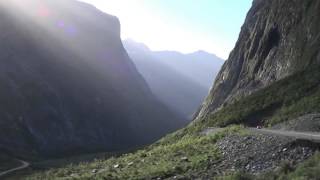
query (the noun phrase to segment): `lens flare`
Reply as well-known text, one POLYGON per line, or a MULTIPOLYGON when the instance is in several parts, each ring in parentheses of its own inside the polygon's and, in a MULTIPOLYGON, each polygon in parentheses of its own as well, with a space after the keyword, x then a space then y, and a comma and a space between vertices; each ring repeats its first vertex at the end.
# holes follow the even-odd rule
POLYGON ((62 28, 66 27, 65 26, 65 25, 64 21, 61 20, 57 22, 57 27, 62 28))
POLYGON ((47 6, 46 6, 42 4, 43 5, 40 5, 37 9, 37 14, 39 17, 43 17, 44 18, 49 17, 51 13, 50 12, 50 11, 47 6))

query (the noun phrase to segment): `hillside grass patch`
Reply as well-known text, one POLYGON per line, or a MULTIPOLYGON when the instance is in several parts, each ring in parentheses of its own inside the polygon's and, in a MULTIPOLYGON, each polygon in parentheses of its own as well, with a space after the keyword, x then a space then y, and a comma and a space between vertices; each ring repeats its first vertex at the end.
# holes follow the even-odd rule
POLYGON ((28 179, 93 179, 146 179, 161 177, 161 178, 170 177, 177 175, 186 175, 205 169, 209 161, 215 161, 220 159, 221 155, 215 144, 219 140, 231 133, 240 132, 241 126, 233 126, 221 131, 207 136, 195 134, 188 134, 183 136, 178 140, 175 138, 176 134, 170 135, 151 146, 133 153, 123 155, 119 157, 115 157, 105 160, 97 160, 91 163, 83 163, 76 165, 70 165, 65 167, 37 173, 27 178, 28 179))
POLYGON ((198 123, 203 127, 226 126, 233 124, 250 124, 250 121, 257 121, 255 125, 260 125, 271 126, 281 122, 287 121, 305 114, 320 112, 320 67, 314 67, 314 68, 298 73, 279 81, 269 86, 235 102, 235 103, 228 105, 219 111, 211 115, 207 118, 198 123))

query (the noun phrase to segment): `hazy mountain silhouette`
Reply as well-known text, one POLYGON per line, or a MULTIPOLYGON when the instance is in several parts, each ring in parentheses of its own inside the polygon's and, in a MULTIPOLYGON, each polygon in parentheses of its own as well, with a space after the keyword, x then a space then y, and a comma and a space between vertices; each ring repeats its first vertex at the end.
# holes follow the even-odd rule
POLYGON ((135 41, 129 39, 124 41, 124 45, 133 61, 137 67, 138 71, 143 75, 153 92, 158 98, 172 109, 190 119, 209 92, 209 88, 215 77, 217 72, 222 65, 223 61, 215 56, 201 51, 190 54, 183 54, 176 52, 153 52, 144 44, 135 42, 135 41))
POLYGON ((0 96, 0 149, 4 149, 14 152, 22 151, 27 152, 34 152, 46 155, 60 155, 67 152, 78 152, 102 150, 117 150, 148 143, 179 127, 183 124, 182 118, 170 110, 156 99, 128 56, 120 40, 120 24, 117 18, 106 14, 87 4, 71 0, 14 0, 0 3, 0 96))
POLYGON ((204 51, 198 51, 193 53, 187 54, 183 54, 178 52, 170 51, 159 51, 154 53, 154 56, 158 59, 162 61, 182 74, 192 79, 196 82, 209 89, 212 85, 215 79, 215 78, 224 62, 221 58, 218 57, 213 54, 208 53, 204 51))

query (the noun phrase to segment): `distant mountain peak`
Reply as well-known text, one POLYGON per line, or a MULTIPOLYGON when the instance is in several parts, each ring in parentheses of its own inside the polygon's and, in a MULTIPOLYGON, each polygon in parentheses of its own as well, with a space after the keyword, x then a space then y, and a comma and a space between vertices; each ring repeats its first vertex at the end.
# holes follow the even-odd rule
POLYGON ((146 52, 151 51, 148 46, 143 43, 138 42, 130 38, 123 40, 123 43, 125 47, 128 51, 133 51, 134 49, 137 50, 137 49, 141 51, 145 51, 146 52))
POLYGON ((174 110, 190 118, 200 105, 202 101, 207 94, 217 73, 224 61, 211 54, 204 51, 198 51, 190 54, 186 54, 175 51, 151 51, 145 44, 137 42, 128 38, 127 40, 124 40, 124 45, 136 66, 140 72, 145 78, 155 95, 166 104, 174 110), (170 85, 170 89, 168 89, 169 83, 170 85))
POLYGON ((137 48, 146 52, 147 52, 164 53, 172 55, 181 56, 201 56, 205 56, 210 57, 208 56, 214 57, 217 59, 219 59, 224 60, 213 53, 208 52, 204 50, 197 50, 193 52, 189 53, 186 53, 175 50, 159 50, 153 51, 145 44, 141 42, 139 42, 130 38, 128 38, 123 40, 123 43, 127 50, 133 50, 133 49, 137 50, 137 48), (130 48, 133 47, 134 45, 134 48, 130 48))
POLYGON ((211 57, 215 57, 215 59, 219 59, 223 60, 223 59, 212 53, 202 50, 197 50, 197 51, 190 53, 187 55, 196 56, 202 56, 211 57))
POLYGON ((190 54, 207 54, 214 55, 208 52, 203 50, 198 50, 190 54))

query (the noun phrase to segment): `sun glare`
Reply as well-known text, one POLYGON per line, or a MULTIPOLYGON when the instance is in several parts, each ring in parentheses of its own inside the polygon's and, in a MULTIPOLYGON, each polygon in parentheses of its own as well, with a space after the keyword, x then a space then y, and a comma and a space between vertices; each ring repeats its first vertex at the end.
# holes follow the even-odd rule
POLYGON ((184 53, 188 53, 196 51, 200 49, 214 53, 226 59, 228 53, 225 49, 231 49, 230 44, 228 44, 220 38, 215 37, 211 38, 205 37, 203 33, 195 31, 189 27, 179 25, 174 22, 164 18, 153 11, 156 10, 145 6, 146 2, 143 0, 106 0, 102 1, 98 0, 80 0, 93 4, 97 7, 105 12, 116 16, 120 19, 121 25, 121 35, 122 39, 133 39, 139 42, 142 42, 146 44, 153 50, 176 50, 184 53))
MULTIPOLYGON (((216 54, 221 57, 226 59, 229 52, 233 47, 233 42, 225 40, 223 35, 219 36, 215 29, 210 30, 210 34, 206 34, 195 27, 184 26, 159 14, 156 7, 150 8, 144 0, 80 0, 94 5, 101 10, 109 14, 117 16, 119 18, 121 25, 121 38, 125 39, 129 38, 146 44, 152 50, 173 50, 188 53, 200 50, 204 50, 216 54)), ((22 12, 26 16, 30 16, 35 21, 45 21, 55 16, 55 12, 46 6, 45 2, 40 0, 36 1, 22 0, 12 0, 8 2, 0 1, 2 5, 8 6, 13 13, 21 14, 22 12)), ((65 21, 63 17, 52 22, 56 27, 61 29, 66 33, 72 36, 78 33, 77 28, 65 21)), ((56 0, 56 2, 64 6, 65 1, 56 0)))
POLYGON ((6 7, 12 15, 14 15, 18 17, 18 14, 21 18, 21 14, 23 15, 22 17, 27 18, 25 17, 40 18, 49 17, 51 13, 46 4, 40 1, 36 1, 20 0, 11 0, 7 2, 1 1, 1 6, 6 7))

